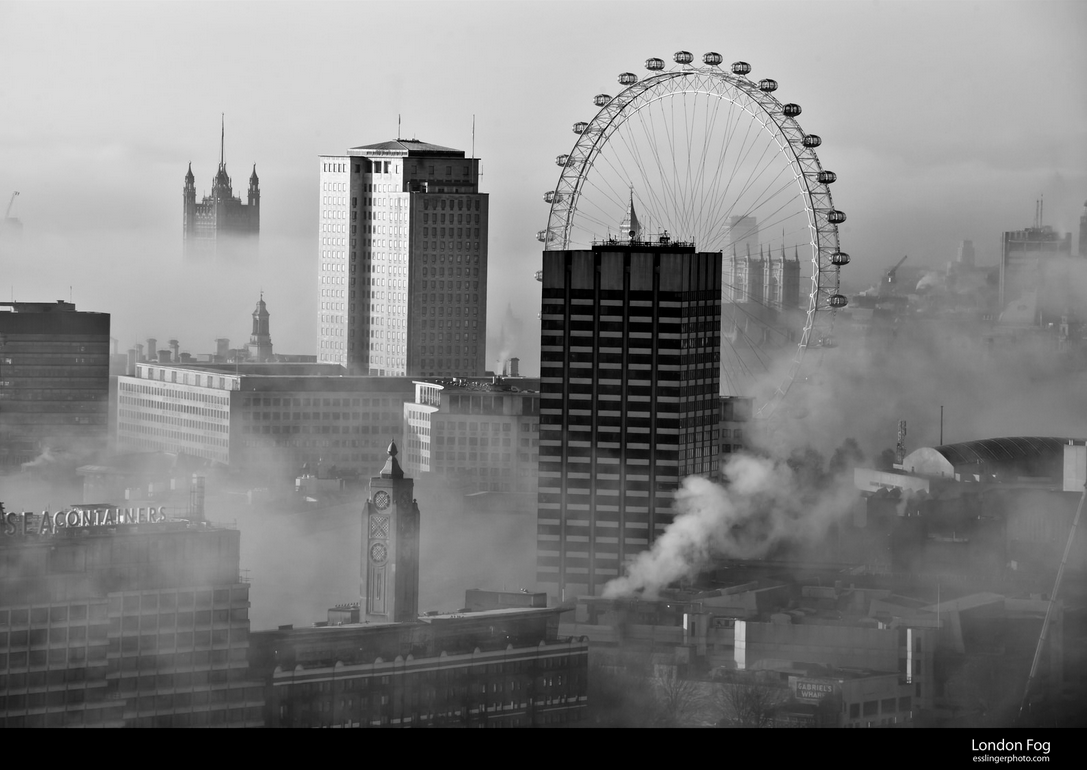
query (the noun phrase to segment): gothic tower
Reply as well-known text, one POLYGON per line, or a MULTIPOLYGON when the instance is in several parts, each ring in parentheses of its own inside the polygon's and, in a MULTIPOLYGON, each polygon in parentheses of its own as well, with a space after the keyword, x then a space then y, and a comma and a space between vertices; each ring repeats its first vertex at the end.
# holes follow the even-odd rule
POLYGON ((367 622, 408 622, 417 620, 419 595, 419 536, 420 512, 413 495, 413 479, 405 477, 396 457, 398 451, 394 443, 389 443, 388 459, 378 476, 370 478, 370 494, 364 512, 360 578, 360 601, 362 619, 367 622))
POLYGON ((212 181, 211 194, 197 201, 194 176, 190 164, 185 179, 183 198, 183 252, 187 260, 215 259, 220 260, 248 259, 257 256, 259 230, 259 209, 260 201, 259 180, 254 167, 249 181, 248 204, 243 203, 240 197, 233 194, 232 181, 225 166, 225 118, 221 132, 220 162, 212 181))
POLYGON ((183 190, 183 240, 187 243, 195 237, 196 227, 196 199, 195 180, 190 161, 185 178, 185 184, 183 190))
POLYGON ((250 208, 250 226, 253 232, 259 232, 259 214, 260 200, 259 181, 254 164, 252 173, 249 180, 248 199, 248 205, 250 208))

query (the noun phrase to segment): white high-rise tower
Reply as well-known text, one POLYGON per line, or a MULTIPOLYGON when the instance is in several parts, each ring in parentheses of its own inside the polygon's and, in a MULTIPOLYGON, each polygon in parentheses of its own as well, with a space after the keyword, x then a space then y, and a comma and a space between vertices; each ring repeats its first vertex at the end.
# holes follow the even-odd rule
POLYGON ((466 157, 463 151, 414 140, 401 139, 349 149, 344 156, 321 156, 320 311, 318 361, 345 364, 352 373, 388 376, 482 376, 486 363, 486 317, 488 194, 478 192, 479 159, 466 157))

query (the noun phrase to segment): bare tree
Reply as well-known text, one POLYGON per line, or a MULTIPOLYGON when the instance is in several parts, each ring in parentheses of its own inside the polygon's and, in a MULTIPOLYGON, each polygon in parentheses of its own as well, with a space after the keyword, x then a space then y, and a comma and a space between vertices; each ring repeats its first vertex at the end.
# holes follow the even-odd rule
POLYGON ((773 725, 775 713, 789 700, 789 693, 785 688, 774 687, 761 683, 747 682, 749 683, 725 683, 719 684, 715 693, 715 706, 724 723, 739 727, 769 727, 773 725))
POLYGON ((702 688, 699 682, 679 677, 674 670, 665 669, 652 678, 652 688, 656 707, 653 717, 653 726, 668 727, 677 727, 692 726, 702 723, 707 704, 702 688))

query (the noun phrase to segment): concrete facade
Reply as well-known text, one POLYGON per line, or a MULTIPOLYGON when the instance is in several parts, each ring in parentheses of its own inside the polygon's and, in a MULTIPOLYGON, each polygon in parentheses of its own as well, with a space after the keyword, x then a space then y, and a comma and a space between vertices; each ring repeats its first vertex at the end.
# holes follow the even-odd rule
POLYGON ((716 475, 719 449, 721 253, 697 253, 692 245, 662 242, 606 242, 585 251, 545 251, 543 255, 539 491, 537 549, 537 586, 559 600, 599 592, 607 582, 619 576, 626 561, 649 547, 673 519, 672 501, 681 479, 690 474, 716 475))
MULTIPOLYGON (((415 382, 415 401, 404 405, 405 442, 404 465, 406 471, 418 477, 433 474, 454 483, 456 487, 477 492, 487 491, 535 494, 537 490, 539 446, 539 392, 531 390, 522 379, 512 386, 509 381, 494 385, 459 380, 433 383, 415 382)), ((538 380, 531 383, 539 388, 538 380)))
POLYGON ((385 376, 480 376, 485 371, 489 197, 479 191, 479 161, 458 150, 413 140, 398 140, 348 149, 345 155, 321 156, 320 315, 318 361, 344 364, 352 373, 385 376))

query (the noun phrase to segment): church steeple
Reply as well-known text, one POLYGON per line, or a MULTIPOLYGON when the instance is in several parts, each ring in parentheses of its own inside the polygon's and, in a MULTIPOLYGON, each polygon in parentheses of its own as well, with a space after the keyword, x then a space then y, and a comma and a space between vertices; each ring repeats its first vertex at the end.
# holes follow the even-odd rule
POLYGON ((251 359, 260 362, 272 361, 273 357, 273 348, 270 336, 269 314, 261 292, 260 298, 252 315, 253 319, 251 339, 248 346, 251 359))

